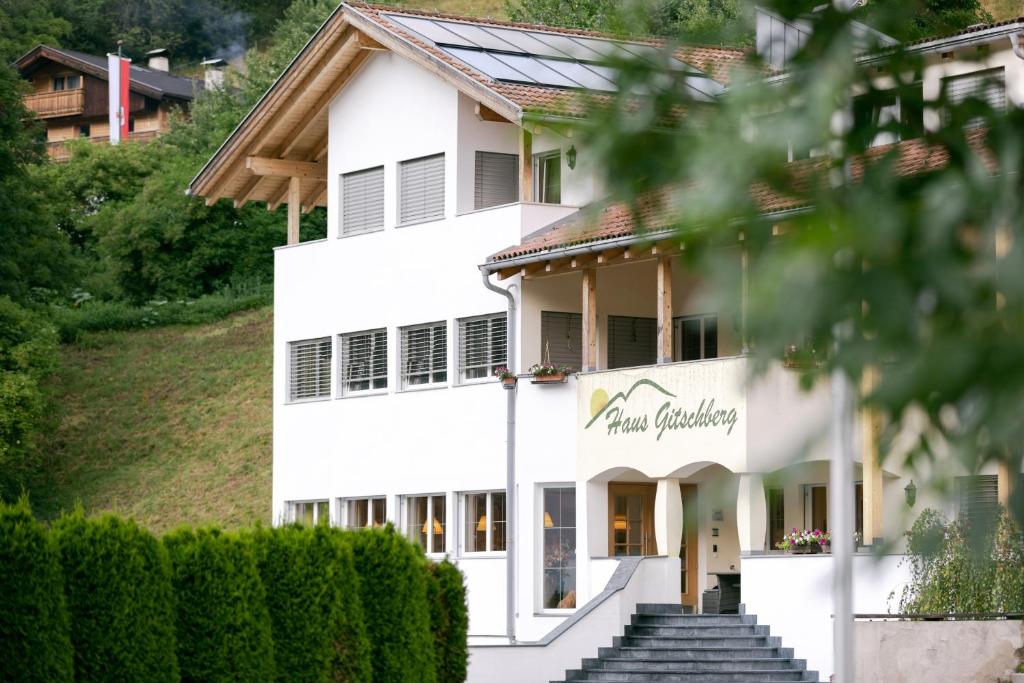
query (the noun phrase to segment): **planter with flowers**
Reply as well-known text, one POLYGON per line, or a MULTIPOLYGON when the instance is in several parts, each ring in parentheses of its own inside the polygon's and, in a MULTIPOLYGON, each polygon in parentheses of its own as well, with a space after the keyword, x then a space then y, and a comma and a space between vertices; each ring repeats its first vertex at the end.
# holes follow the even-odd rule
POLYGON ((535 384, 560 383, 566 382, 567 376, 572 370, 567 366, 558 366, 548 362, 534 364, 529 370, 533 378, 531 382, 535 384))
POLYGON ((776 548, 794 554, 816 554, 829 551, 830 546, 830 534, 818 529, 810 530, 806 529, 800 530, 794 528, 790 534, 785 535, 781 541, 776 544, 776 548))
POLYGON ((496 368, 493 375, 498 378, 504 388, 510 390, 516 386, 517 380, 516 375, 509 371, 507 367, 501 366, 496 368))

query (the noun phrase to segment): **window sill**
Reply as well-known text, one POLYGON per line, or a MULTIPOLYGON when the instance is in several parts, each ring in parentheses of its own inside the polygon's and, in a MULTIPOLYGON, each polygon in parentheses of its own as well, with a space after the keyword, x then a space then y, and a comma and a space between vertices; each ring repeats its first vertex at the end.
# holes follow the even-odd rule
POLYGON ((486 378, 473 379, 460 381, 454 385, 455 388, 473 386, 478 386, 494 384, 501 384, 495 377, 484 377, 486 378))
POLYGON ((339 231, 339 234, 337 235, 337 239, 344 239, 355 238, 367 235, 380 233, 385 231, 384 225, 380 227, 370 230, 362 231, 350 234, 345 234, 339 231))
POLYGON ((334 400, 330 395, 325 397, 321 397, 304 399, 290 400, 286 400, 283 404, 287 406, 294 405, 300 405, 305 404, 322 402, 334 400))
POLYGON ((432 384, 415 385, 399 389, 396 393, 414 393, 426 391, 446 389, 450 386, 446 383, 430 383, 432 384))
POLYGON ((335 400, 354 399, 366 397, 387 395, 391 392, 385 387, 384 389, 378 389, 352 392, 348 394, 345 394, 335 397, 335 400))
POLYGON ((395 228, 398 229, 431 223, 445 221, 448 216, 441 215, 443 216, 429 218, 421 220, 404 223, 395 224, 395 228))
POLYGON ((533 615, 535 617, 555 617, 562 618, 573 615, 576 612, 577 608, 572 608, 568 609, 554 609, 535 611, 533 615))
POLYGON ((460 560, 471 560, 506 559, 508 554, 504 551, 483 551, 479 552, 464 552, 456 557, 460 560))

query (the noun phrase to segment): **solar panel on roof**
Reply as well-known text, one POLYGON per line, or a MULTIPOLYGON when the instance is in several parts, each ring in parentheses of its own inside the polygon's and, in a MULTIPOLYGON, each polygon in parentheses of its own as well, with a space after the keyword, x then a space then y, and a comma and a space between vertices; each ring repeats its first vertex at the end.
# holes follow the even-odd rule
POLYGON ((473 43, 450 31, 432 20, 396 15, 388 15, 389 18, 419 34, 436 44, 460 45, 466 47, 474 47, 473 43))
POLYGON ((615 76, 613 70, 596 65, 584 65, 577 62, 572 62, 539 58, 543 63, 586 88, 592 90, 613 91, 617 89, 614 82, 615 76))
POLYGON ((439 25, 486 50, 527 53, 527 51, 486 31, 482 27, 452 22, 437 22, 439 25))
POLYGON ((558 50, 551 46, 538 40, 530 32, 493 26, 489 26, 485 29, 504 40, 517 46, 523 51, 532 55, 539 55, 558 58, 571 58, 571 56, 558 50))
POLYGON ((478 50, 445 47, 444 50, 453 56, 486 75, 497 80, 504 80, 517 82, 536 83, 535 80, 497 59, 491 54, 478 50))
POLYGON ((569 78, 547 64, 551 61, 524 55, 496 54, 495 57, 515 69, 528 76, 538 83, 548 86, 576 88, 582 87, 581 84, 569 78))
POLYGON ((530 35, 539 41, 546 44, 552 48, 570 56, 575 59, 598 62, 605 59, 603 55, 577 42, 566 36, 560 35, 535 32, 530 32, 530 35))

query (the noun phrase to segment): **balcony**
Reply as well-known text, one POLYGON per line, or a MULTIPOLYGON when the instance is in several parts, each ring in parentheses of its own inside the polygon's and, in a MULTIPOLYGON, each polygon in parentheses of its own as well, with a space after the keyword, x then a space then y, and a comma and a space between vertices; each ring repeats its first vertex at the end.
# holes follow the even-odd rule
MULTIPOLYGON (((47 151, 51 160, 60 162, 67 161, 72 156, 72 150, 67 144, 79 140, 87 141, 91 144, 107 144, 109 141, 109 136, 97 136, 86 138, 72 138, 67 140, 51 141, 47 142, 47 151)), ((129 141, 143 143, 148 142, 154 139, 159 135, 159 131, 143 131, 141 132, 134 132, 129 135, 129 141)))
POLYGON ((84 110, 85 96, 84 86, 79 88, 60 91, 39 93, 26 96, 24 100, 25 106, 40 118, 45 119, 77 115, 82 114, 84 110))

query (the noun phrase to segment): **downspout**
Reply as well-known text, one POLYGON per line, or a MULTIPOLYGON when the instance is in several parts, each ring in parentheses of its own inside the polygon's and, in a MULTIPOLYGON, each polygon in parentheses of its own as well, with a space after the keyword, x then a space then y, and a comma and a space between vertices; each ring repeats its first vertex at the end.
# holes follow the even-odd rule
MULTIPOLYGON (((510 644, 515 644, 516 594, 516 569, 517 517, 515 467, 516 387, 506 391, 506 553, 506 633, 510 644)), ((508 303, 507 324, 507 368, 512 375, 516 375, 516 334, 517 304, 515 295, 511 290, 517 285, 510 285, 508 289, 499 287, 490 281, 490 271, 480 268, 484 287, 505 297, 508 303)))

